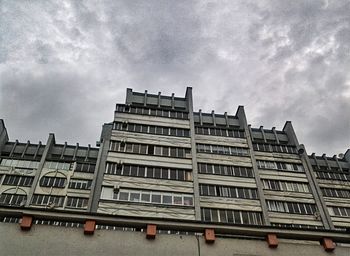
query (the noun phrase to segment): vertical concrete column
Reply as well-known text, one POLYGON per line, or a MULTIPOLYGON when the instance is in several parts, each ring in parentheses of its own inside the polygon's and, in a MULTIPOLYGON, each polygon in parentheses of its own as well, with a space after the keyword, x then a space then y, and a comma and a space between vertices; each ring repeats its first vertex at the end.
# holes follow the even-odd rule
POLYGON ((126 103, 124 104, 128 105, 132 103, 132 99, 133 93, 131 88, 127 88, 126 97, 126 103))
POLYGON ((9 139, 5 125, 3 119, 0 119, 0 155, 2 150, 2 149, 5 144, 9 141, 9 139))
POLYGON ((190 129, 191 144, 192 164, 192 174, 193 178, 194 194, 195 218, 197 220, 201 220, 200 202, 199 189, 198 173, 197 156, 195 137, 194 115, 193 112, 193 102, 192 89, 191 87, 187 87, 186 91, 186 95, 185 97, 187 101, 188 111, 189 111, 190 129))
POLYGON ((240 126, 243 127, 246 135, 246 139, 249 147, 249 151, 253 168, 255 180, 257 185, 258 194, 262 210, 264 224, 266 225, 270 225, 270 221, 268 216, 268 212, 265 197, 263 191, 263 185, 261 181, 258 169, 254 152, 252 143, 252 139, 249 127, 248 126, 244 109, 244 107, 239 105, 236 115, 239 118, 240 126))
POLYGON ((321 220, 323 224, 326 229, 334 229, 334 226, 332 222, 329 214, 319 186, 317 182, 315 174, 313 171, 311 163, 309 158, 306 152, 306 150, 303 144, 299 144, 298 140, 291 122, 287 121, 283 129, 283 130, 291 141, 297 147, 299 156, 302 162, 310 187, 318 209, 320 214, 321 220))
POLYGON ((43 168, 48 154, 49 154, 50 151, 52 146, 55 144, 55 137, 53 133, 50 133, 46 144, 44 149, 43 154, 39 163, 38 169, 36 171, 32 186, 31 187, 29 191, 29 193, 27 197, 26 207, 29 207, 31 201, 36 187, 37 187, 38 182, 43 168))
POLYGON ((344 158, 348 163, 350 168, 350 149, 347 149, 347 150, 344 156, 344 158))
POLYGON ((89 200, 88 209, 88 211, 93 213, 97 212, 99 199, 101 195, 103 178, 106 166, 107 157, 112 133, 113 124, 111 123, 109 124, 104 124, 102 128, 99 151, 95 169, 94 176, 91 188, 90 195, 91 200, 89 200))

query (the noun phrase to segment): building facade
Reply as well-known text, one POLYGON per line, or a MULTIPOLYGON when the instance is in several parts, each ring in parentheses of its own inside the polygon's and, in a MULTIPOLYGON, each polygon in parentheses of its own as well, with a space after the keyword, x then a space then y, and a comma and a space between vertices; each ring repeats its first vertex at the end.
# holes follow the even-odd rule
MULTIPOLYGON (((203 241, 210 243, 216 236, 230 239, 232 244, 247 239, 259 247, 262 238, 267 238, 268 247, 274 248, 278 237, 284 240, 286 245, 291 246, 296 241, 310 242, 313 246, 320 241, 326 251, 346 255, 350 250, 350 149, 341 157, 334 157, 308 155, 303 144, 299 144, 291 122, 287 122, 282 130, 257 128, 248 125, 243 106, 239 106, 235 115, 211 113, 195 112, 193 108, 192 88, 187 88, 185 97, 167 96, 136 92, 127 89, 126 104, 116 104, 113 122, 104 124, 97 147, 61 144, 56 144, 54 134, 50 134, 46 144, 21 143, 17 141, 10 141, 3 120, 0 123, 0 197, 2 226, 12 222, 24 223, 24 215, 30 217, 31 224, 45 225, 50 230, 52 226, 75 227, 88 227, 86 220, 92 219, 93 230, 121 232, 150 232, 151 228, 158 230, 159 236, 167 234, 189 235, 183 240, 191 246, 193 237, 197 237, 198 243, 193 250, 200 250, 199 234, 204 233, 203 241), (335 241, 339 247, 334 251, 335 241)), ((205 242, 202 251, 226 255, 222 248, 213 249, 205 242)), ((261 253, 260 249, 254 255, 289 255, 286 250, 261 253)), ((322 253, 317 249, 310 249, 312 253, 322 253)), ((175 245, 168 250, 178 252, 175 245)), ((124 255, 135 253, 132 248, 124 255)), ((234 253, 243 253, 232 249, 234 253)))

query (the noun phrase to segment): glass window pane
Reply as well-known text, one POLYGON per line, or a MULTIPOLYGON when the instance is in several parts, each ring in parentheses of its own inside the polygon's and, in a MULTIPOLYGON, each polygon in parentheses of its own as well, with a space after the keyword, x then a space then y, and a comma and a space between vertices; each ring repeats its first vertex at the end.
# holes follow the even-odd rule
POLYGON ((163 195, 163 204, 172 204, 172 196, 170 195, 163 195))
POLYGON ((152 194, 152 203, 161 203, 161 195, 159 194, 152 194))
POLYGON ((136 192, 131 192, 130 195, 130 201, 134 202, 138 202, 140 199, 140 193, 136 192))
POLYGON ((127 201, 129 196, 129 193, 127 192, 119 192, 119 200, 123 200, 127 201))

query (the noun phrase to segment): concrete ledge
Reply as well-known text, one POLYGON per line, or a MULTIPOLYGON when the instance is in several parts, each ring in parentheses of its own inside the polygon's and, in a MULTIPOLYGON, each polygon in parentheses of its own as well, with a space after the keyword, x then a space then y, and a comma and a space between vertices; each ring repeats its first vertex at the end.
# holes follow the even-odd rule
POLYGON ((334 242, 350 243, 350 233, 342 231, 323 230, 309 230, 305 229, 301 230, 293 229, 283 229, 279 227, 263 226, 254 226, 232 225, 209 223, 204 223, 200 221, 178 220, 166 220, 150 218, 137 218, 105 215, 99 214, 76 213, 65 211, 56 211, 16 208, 12 208, 0 207, 0 216, 15 217, 22 217, 22 215, 26 215, 31 216, 35 219, 76 222, 84 223, 86 219, 92 219, 96 221, 96 224, 105 225, 111 225, 134 228, 145 228, 150 222, 155 225, 157 225, 157 229, 183 231, 202 233, 204 229, 210 228, 214 229, 217 237, 219 234, 237 236, 251 236, 258 237, 265 239, 267 235, 272 233, 281 238, 301 240, 320 241, 325 237, 330 238, 334 242))

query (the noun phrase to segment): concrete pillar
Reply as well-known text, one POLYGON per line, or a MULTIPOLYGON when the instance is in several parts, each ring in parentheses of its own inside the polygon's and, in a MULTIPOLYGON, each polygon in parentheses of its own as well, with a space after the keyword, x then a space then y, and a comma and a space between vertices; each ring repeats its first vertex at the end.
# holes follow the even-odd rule
POLYGON ((36 187, 39 181, 40 176, 46 160, 47 156, 50 151, 52 146, 55 145, 55 137, 53 133, 50 133, 46 144, 45 147, 43 154, 39 163, 38 169, 36 171, 32 186, 31 187, 27 198, 26 207, 29 207, 31 201, 36 187))
POLYGON ((239 119, 240 123, 244 126, 244 130, 246 135, 247 141, 249 147, 249 151, 252 163, 254 174, 255 179, 257 186, 258 194, 262 210, 263 220, 265 225, 270 225, 270 221, 268 217, 268 212, 265 197, 263 191, 263 185, 261 181, 259 173, 255 156, 253 148, 252 139, 249 127, 248 126, 244 109, 244 107, 239 105, 236 115, 239 119))
POLYGON ((186 96, 185 96, 187 103, 189 113, 190 125, 191 148, 192 160, 192 168, 194 191, 194 197, 195 215, 195 219, 197 220, 201 220, 200 202, 199 187, 198 174, 197 155, 195 137, 195 127, 194 123, 193 104, 192 89, 191 87, 187 87, 186 92, 186 96))

